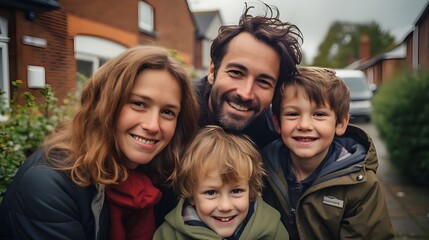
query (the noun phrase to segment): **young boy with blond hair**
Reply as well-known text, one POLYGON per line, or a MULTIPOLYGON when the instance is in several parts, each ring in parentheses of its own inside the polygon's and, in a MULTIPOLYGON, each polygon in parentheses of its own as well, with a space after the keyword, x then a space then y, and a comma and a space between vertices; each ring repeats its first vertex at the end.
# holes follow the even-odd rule
POLYGON ((177 178, 173 182, 177 191, 181 195, 181 199, 176 207, 166 216, 165 221, 156 231, 154 239, 255 239, 289 239, 288 233, 280 220, 280 214, 274 209, 264 202, 260 196, 263 184, 262 178, 264 174, 261 157, 254 145, 246 136, 228 132, 217 126, 209 125, 201 130, 189 147, 184 156, 181 166, 178 170, 177 178))
POLYGON ((348 125, 349 119, 350 92, 343 80, 336 76, 334 70, 314 67, 301 67, 295 77, 285 83, 277 90, 272 104, 274 125, 281 137, 263 149, 264 165, 267 171, 267 185, 263 194, 264 200, 278 210, 282 216, 282 221, 288 230, 291 239, 390 239, 394 237, 391 222, 386 205, 381 182, 376 174, 378 162, 375 148, 370 137, 361 129, 352 125, 348 125))

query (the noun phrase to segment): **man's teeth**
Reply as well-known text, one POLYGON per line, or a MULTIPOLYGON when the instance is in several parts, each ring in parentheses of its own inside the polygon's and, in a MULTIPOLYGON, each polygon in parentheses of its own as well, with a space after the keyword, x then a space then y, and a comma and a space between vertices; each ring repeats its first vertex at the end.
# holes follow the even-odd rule
POLYGON ((150 140, 144 139, 140 137, 133 135, 132 135, 134 139, 144 144, 154 144, 155 142, 154 140, 150 140))
POLYGON ((229 102, 230 105, 234 108, 240 111, 247 111, 250 109, 247 107, 245 107, 232 102, 229 102))

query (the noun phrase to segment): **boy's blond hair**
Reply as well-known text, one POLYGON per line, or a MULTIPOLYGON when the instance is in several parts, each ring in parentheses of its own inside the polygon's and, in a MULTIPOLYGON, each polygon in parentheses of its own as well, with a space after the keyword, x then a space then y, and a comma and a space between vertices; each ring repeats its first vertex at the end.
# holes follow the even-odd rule
POLYGON ((281 109, 281 103, 284 98, 284 90, 286 87, 291 85, 302 88, 308 96, 309 100, 319 106, 329 105, 331 109, 335 112, 337 124, 349 115, 350 95, 350 91, 344 81, 336 75, 335 71, 327 68, 313 67, 298 67, 298 74, 287 81, 276 91, 272 104, 272 110, 277 119, 280 119, 281 109))
POLYGON ((219 171, 222 182, 226 184, 239 182, 245 180, 249 180, 249 189, 250 199, 253 200, 260 194, 263 186, 262 178, 265 173, 263 169, 261 157, 253 142, 248 137, 225 131, 221 127, 208 125, 200 131, 186 151, 175 182, 174 183, 175 188, 181 196, 190 199, 198 185, 200 176, 206 174, 215 169, 219 171))

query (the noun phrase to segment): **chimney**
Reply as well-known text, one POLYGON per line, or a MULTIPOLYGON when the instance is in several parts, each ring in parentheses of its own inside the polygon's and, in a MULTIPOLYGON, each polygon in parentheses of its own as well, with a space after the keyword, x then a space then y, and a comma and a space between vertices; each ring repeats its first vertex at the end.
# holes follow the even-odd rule
POLYGON ((369 60, 370 56, 370 40, 368 36, 369 35, 363 35, 360 37, 360 41, 359 58, 361 63, 366 61, 369 60))

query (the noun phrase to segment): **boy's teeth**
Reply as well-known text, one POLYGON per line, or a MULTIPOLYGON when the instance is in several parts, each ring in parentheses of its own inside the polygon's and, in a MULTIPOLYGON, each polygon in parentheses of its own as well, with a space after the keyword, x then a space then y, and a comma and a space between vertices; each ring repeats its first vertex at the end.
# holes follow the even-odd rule
POLYGON ((224 222, 228 222, 231 218, 217 218, 221 221, 224 222))

